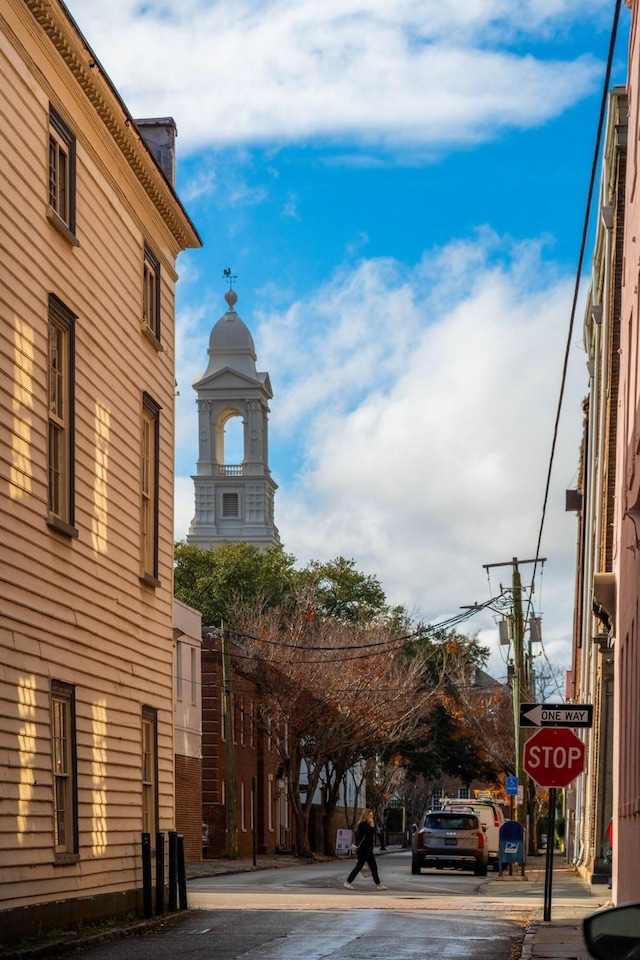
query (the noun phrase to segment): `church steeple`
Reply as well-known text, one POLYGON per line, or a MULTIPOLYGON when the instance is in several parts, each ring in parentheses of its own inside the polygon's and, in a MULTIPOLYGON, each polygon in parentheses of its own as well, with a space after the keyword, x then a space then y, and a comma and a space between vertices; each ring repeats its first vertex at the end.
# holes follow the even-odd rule
POLYGON ((268 373, 257 372, 255 348, 250 331, 235 311, 237 293, 230 287, 225 296, 228 309, 213 327, 209 341, 207 370, 194 384, 199 412, 199 456, 195 484, 195 513, 187 538, 187 542, 209 547, 225 541, 246 542, 261 546, 280 543, 279 534, 274 522, 274 496, 277 486, 271 477, 268 462, 268 402, 273 396, 268 373), (241 463, 228 463, 225 458, 225 434, 229 422, 238 416, 243 420, 243 458, 241 463))

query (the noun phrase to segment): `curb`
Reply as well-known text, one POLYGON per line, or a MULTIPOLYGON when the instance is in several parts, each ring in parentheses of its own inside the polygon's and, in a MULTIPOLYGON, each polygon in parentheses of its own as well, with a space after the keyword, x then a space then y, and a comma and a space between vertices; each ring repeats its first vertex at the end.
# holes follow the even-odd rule
POLYGON ((539 920, 531 920, 528 925, 524 936, 522 948, 519 960, 532 960, 535 938, 539 928, 539 920))
POLYGON ((161 926, 176 923, 189 915, 189 911, 185 910, 175 914, 163 915, 129 924, 115 925, 99 933, 61 940, 53 939, 23 947, 3 949, 0 945, 0 960, 39 960, 39 958, 58 957, 81 948, 85 948, 131 937, 140 936, 161 926))

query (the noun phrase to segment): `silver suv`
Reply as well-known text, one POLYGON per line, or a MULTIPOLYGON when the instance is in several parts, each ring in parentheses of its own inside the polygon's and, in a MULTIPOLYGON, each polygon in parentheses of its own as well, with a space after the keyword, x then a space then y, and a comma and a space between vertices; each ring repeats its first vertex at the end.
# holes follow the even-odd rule
POLYGON ((494 871, 498 870, 499 858, 499 834, 500 828, 505 821, 504 813, 499 805, 491 800, 478 799, 461 800, 447 800, 443 802, 442 809, 453 812, 474 812, 478 817, 481 825, 484 829, 488 846, 489 864, 493 866, 494 871))
POLYGON ((423 817, 419 826, 414 826, 412 841, 412 851, 411 870, 412 874, 419 874, 422 867, 433 866, 439 869, 449 866, 472 870, 476 876, 487 876, 488 845, 477 815, 471 811, 461 812, 438 810, 429 810, 423 817))

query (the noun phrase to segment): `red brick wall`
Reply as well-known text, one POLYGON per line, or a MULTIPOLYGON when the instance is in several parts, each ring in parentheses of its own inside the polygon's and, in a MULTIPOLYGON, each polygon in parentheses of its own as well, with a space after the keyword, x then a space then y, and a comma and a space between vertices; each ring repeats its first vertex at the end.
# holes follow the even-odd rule
POLYGON ((175 755, 175 821, 177 833, 184 835, 185 861, 199 861, 202 857, 202 766, 200 760, 183 756, 175 755))
MULTIPOLYGON (((232 684, 235 710, 234 751, 238 856, 252 856, 254 838, 251 829, 251 796, 252 778, 255 778, 255 831, 256 853, 261 854, 274 853, 279 840, 275 830, 275 780, 280 761, 275 745, 260 728, 258 722, 260 695, 257 686, 234 665, 232 684), (273 777, 270 801, 268 787, 269 775, 273 777), (271 803, 271 829, 269 829, 269 803, 271 803), (244 785, 244 821, 242 806, 244 785)), ((202 649, 203 756, 202 765, 202 788, 203 818, 209 825, 209 857, 218 857, 227 855, 225 791, 225 744, 222 738, 222 678, 219 639, 205 636, 202 649)))
POLYGON ((223 856, 226 852, 226 838, 225 813, 222 805, 220 773, 223 768, 223 751, 224 745, 221 739, 221 668, 219 650, 216 642, 209 639, 203 639, 201 659, 202 679, 202 788, 203 820, 209 824, 209 857, 223 856))

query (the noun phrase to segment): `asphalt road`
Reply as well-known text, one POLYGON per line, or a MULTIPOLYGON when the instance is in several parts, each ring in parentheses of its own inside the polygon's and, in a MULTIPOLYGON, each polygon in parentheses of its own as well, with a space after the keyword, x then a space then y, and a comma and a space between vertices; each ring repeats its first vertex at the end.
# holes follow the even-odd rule
POLYGON ((426 871, 418 877, 410 874, 410 858, 406 852, 379 858, 381 881, 390 889, 378 892, 370 878, 358 877, 353 892, 342 887, 350 865, 344 861, 197 879, 188 884, 190 912, 163 930, 156 930, 144 936, 97 946, 80 954, 86 960, 290 960, 448 960, 511 960, 519 956, 524 914, 483 895, 491 881, 456 871, 426 871))

